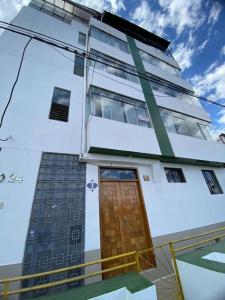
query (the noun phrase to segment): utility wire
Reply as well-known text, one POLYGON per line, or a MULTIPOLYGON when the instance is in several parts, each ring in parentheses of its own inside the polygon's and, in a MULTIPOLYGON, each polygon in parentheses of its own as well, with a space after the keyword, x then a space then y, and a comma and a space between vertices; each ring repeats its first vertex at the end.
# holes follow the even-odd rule
POLYGON ((19 66, 17 73, 16 78, 14 82, 13 86, 11 90, 9 98, 2 115, 1 118, 0 123, 0 127, 1 129, 2 125, 4 118, 5 114, 10 103, 11 102, 14 91, 15 88, 18 81, 19 77, 23 62, 26 50, 28 46, 32 40, 32 38, 30 38, 27 42, 23 50, 22 55, 19 66))
MULTIPOLYGON (((146 75, 139 72, 134 73, 134 69, 135 68, 131 67, 133 72, 130 72, 126 70, 124 70, 124 65, 121 67, 117 67, 121 65, 116 63, 117 66, 115 66, 115 61, 112 61, 108 59, 106 60, 109 61, 114 65, 101 61, 98 60, 99 56, 102 60, 103 57, 93 54, 80 48, 48 36, 38 33, 39 36, 32 36, 32 38, 44 43, 60 48, 63 50, 71 52, 91 60, 101 63, 105 65, 110 66, 116 69, 124 71, 124 72, 138 77, 147 80, 151 82, 156 83, 169 88, 173 90, 175 90, 209 103, 225 108, 225 105, 195 94, 193 94, 193 92, 187 90, 181 87, 179 87, 162 79, 152 78, 150 74, 147 78, 146 75), (77 49, 82 50, 82 53, 78 53, 74 48, 77 49), (53 40, 59 42, 60 44, 50 41, 53 40), (48 40, 44 40, 43 36, 48 38, 48 40), (92 57, 97 57, 97 60, 96 58, 92 57)), ((29 33, 19 32, 18 29, 12 29, 8 27, 0 26, 0 28, 2 28, 13 32, 16 33, 27 36, 31 36, 30 35, 29 33)), ((31 31, 19 26, 8 24, 10 23, 4 22, 3 23, 6 24, 25 30, 28 32, 32 32, 36 33, 35 31, 31 31)), ((168 97, 166 96, 161 96, 164 97, 168 97)))

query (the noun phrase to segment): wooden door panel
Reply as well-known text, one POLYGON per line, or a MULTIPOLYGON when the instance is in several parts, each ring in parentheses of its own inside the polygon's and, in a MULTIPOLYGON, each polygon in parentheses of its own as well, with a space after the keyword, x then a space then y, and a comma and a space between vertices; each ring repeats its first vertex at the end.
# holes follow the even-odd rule
MULTIPOLYGON (((147 224, 146 215, 140 195, 139 186, 137 181, 102 181, 100 184, 100 207, 101 229, 101 242, 102 258, 104 258, 132 251, 138 251, 149 248, 152 246, 147 224)), ((133 261, 133 256, 114 261, 103 264, 103 269, 108 268, 133 261)), ((103 277, 105 278, 119 274, 123 272, 131 271, 131 268, 124 270, 111 272, 103 277)), ((141 265, 143 269, 150 267, 144 261, 141 265)), ((154 257, 152 256, 145 257, 154 263, 154 257)))

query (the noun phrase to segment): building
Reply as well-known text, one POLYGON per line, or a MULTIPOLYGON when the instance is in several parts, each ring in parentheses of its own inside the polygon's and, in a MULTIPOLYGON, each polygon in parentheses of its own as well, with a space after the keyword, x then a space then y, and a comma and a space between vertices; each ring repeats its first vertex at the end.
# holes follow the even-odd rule
POLYGON ((6 108, 24 51, 24 57, 16 86, 1 125, 0 180, 0 265, 2 277, 41 272, 113 255, 135 249, 140 250, 165 241, 225 225, 225 170, 225 146, 213 141, 208 130, 210 118, 193 93, 192 86, 181 77, 179 65, 167 51, 169 45, 168 41, 108 12, 101 13, 69 1, 32 0, 28 7, 23 7, 12 23, 18 27, 10 27, 14 32, 7 30, 0 36, 0 69, 2 74, 0 78, 1 116, 6 108), (37 39, 39 33, 53 43, 47 43, 37 39), (29 29, 26 36, 19 34, 21 27, 29 29), (30 33, 33 37, 26 49, 30 33))

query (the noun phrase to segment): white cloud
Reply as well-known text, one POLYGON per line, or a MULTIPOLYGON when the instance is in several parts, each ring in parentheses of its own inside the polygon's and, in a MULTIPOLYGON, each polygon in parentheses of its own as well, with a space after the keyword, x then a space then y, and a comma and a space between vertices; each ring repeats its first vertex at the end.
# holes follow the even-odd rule
POLYGON ((224 45, 221 50, 221 54, 224 55, 225 55, 225 45, 224 45))
POLYGON ((191 80, 197 93, 203 95, 207 95, 208 98, 210 98, 215 101, 225 98, 225 84, 224 86, 225 78, 225 62, 218 66, 217 63, 213 63, 204 73, 203 75, 195 75, 191 80))
POLYGON ((224 125, 225 127, 225 109, 221 109, 223 110, 220 110, 218 114, 219 118, 217 121, 219 123, 224 125))
POLYGON ((202 0, 197 0, 199 1, 193 0, 159 0, 159 2, 163 10, 165 10, 167 15, 170 20, 171 26, 175 28, 177 33, 177 34, 181 34, 184 30, 192 28, 196 29, 200 27, 203 23, 206 17, 201 11, 202 0))
POLYGON ((173 55, 175 59, 178 63, 182 69, 183 70, 187 69, 187 68, 191 67, 192 63, 192 58, 195 52, 194 48, 189 46, 188 44, 186 45, 183 43, 179 43, 181 44, 178 44, 174 53, 173 54, 173 55))
POLYGON ((220 2, 214 2, 211 8, 208 19, 207 23, 210 24, 210 23, 214 25, 217 21, 219 17, 220 11, 222 10, 222 6, 218 3, 220 2))
POLYGON ((9 22, 16 16, 18 12, 22 7, 22 6, 26 5, 31 1, 29 0, 10 0, 12 1, 6 0, 1 0, 0 3, 0 20, 2 20, 8 22, 9 22))
POLYGON ((152 32, 162 35, 164 34, 164 30, 169 24, 169 20, 166 16, 166 15, 159 13, 161 12, 156 12, 152 10, 149 4, 146 0, 142 0, 141 4, 135 8, 135 9, 131 14, 131 20, 140 26, 152 32))
POLYGON ((75 0, 72 2, 77 2, 84 5, 92 8, 96 10, 101 12, 104 10, 110 11, 110 12, 114 13, 118 13, 122 10, 126 10, 125 8, 124 1, 122 0, 75 0))

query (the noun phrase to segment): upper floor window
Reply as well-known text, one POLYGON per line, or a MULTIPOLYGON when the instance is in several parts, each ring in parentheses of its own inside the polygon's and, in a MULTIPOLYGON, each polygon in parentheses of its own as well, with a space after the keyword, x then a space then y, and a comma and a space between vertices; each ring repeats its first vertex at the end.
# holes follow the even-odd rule
POLYGON ((79 76, 84 77, 84 65, 85 63, 84 58, 76 54, 75 53, 74 69, 74 74, 79 76))
POLYGON ((78 43, 84 46, 86 46, 86 34, 85 34, 81 32, 79 32, 78 39, 78 43))
POLYGON ((92 113, 96 116, 113 120, 132 124, 145 127, 152 127, 148 112, 146 106, 144 102, 139 101, 120 95, 100 89, 95 87, 91 87, 89 94, 90 104, 92 113))
POLYGON ((50 119, 67 122, 68 120, 69 111, 70 99, 71 92, 68 90, 63 89, 61 88, 55 87, 53 92, 51 108, 50 110, 49 119, 50 119))
POLYGON ((222 188, 221 188, 219 183, 214 172, 215 171, 209 170, 202 170, 203 175, 206 182, 208 186, 209 190, 211 194, 223 194, 222 188))
POLYGON ((129 53, 130 53, 129 50, 128 45, 126 42, 111 35, 93 26, 91 28, 91 33, 90 33, 93 38, 98 39, 98 40, 111 46, 119 49, 124 52, 129 53))
POLYGON ((139 52, 141 57, 144 61, 162 69, 174 75, 180 75, 180 69, 177 68, 163 61, 158 58, 154 57, 154 56, 139 49, 139 52))
POLYGON ((176 88, 179 89, 179 87, 178 86, 174 86, 174 90, 172 87, 169 87, 170 83, 168 82, 168 86, 166 86, 167 83, 164 82, 160 83, 160 78, 159 78, 148 73, 148 75, 152 89, 154 90, 152 91, 157 91, 164 94, 168 95, 168 96, 177 98, 189 104, 194 104, 198 106, 201 106, 198 99, 195 97, 180 91, 177 91, 176 88), (154 82, 157 80, 159 82, 154 82))
POLYGON ((137 74, 135 68, 117 60, 99 52, 95 50, 91 49, 91 53, 94 55, 96 60, 98 60, 99 61, 91 60, 90 59, 90 64, 91 66, 103 71, 107 72, 113 75, 117 76, 135 83, 139 84, 139 78, 131 73, 137 74))
POLYGON ((182 183, 186 182, 182 169, 178 168, 169 168, 165 167, 164 169, 166 174, 167 180, 170 183, 178 183, 178 182, 182 183))
POLYGON ((166 109, 160 108, 160 111, 162 119, 167 131, 170 132, 185 135, 207 140, 212 140, 212 138, 209 132, 208 127, 206 124, 200 123, 201 121, 195 118, 190 117, 182 114, 180 113, 174 112, 166 109))

